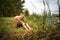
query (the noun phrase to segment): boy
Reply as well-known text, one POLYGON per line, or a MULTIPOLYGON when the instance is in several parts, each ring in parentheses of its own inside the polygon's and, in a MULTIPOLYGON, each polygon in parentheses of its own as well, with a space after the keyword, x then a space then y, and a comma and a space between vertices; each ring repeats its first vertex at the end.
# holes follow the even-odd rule
POLYGON ((24 20, 24 16, 25 18, 24 14, 20 14, 19 16, 15 16, 14 18, 14 22, 13 26, 15 27, 19 27, 19 28, 23 26, 27 31, 30 31, 31 29, 27 23, 25 25, 24 20))

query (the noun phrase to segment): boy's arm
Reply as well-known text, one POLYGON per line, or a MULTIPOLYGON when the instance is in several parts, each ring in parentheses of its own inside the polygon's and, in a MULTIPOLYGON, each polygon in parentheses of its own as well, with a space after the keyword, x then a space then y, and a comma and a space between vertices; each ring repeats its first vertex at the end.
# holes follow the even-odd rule
POLYGON ((15 27, 17 27, 18 20, 14 20, 13 27, 17 28, 15 27))
POLYGON ((17 23, 13 23, 13 27, 17 28, 15 27, 17 27, 17 23))

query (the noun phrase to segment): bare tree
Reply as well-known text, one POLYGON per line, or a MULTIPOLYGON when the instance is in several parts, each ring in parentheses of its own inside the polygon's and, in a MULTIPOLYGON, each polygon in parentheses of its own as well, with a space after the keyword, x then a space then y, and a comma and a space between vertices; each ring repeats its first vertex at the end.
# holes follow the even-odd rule
POLYGON ((51 11, 49 6, 49 2, 48 4, 47 0, 46 1, 47 7, 48 7, 49 15, 50 17, 51 15, 51 11))
POLYGON ((45 29, 45 27, 44 27, 47 16, 46 5, 46 0, 43 0, 44 9, 43 14, 44 15, 43 18, 43 29, 45 29))
POLYGON ((60 22, 60 2, 59 4, 60 1, 58 0, 57 1, 58 9, 59 13, 59 17, 58 15, 59 19, 59 24, 60 22))
POLYGON ((60 31, 60 5, 59 0, 57 0, 58 6, 59 14, 58 18, 59 16, 59 22, 57 24, 57 28, 56 29, 60 31))
POLYGON ((59 14, 59 24, 60 22, 60 1, 58 0, 58 4, 59 14))

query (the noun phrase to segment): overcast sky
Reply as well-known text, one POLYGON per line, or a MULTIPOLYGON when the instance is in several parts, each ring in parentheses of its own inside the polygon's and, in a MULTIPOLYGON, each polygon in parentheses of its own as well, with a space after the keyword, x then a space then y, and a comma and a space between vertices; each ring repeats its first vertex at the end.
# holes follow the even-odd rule
MULTIPOLYGON (((25 5, 25 9, 26 7, 29 11, 31 15, 32 12, 40 13, 41 14, 42 13, 44 9, 43 0, 25 0, 24 7, 25 5)), ((50 9, 52 13, 58 13, 58 9, 57 0, 47 0, 49 4, 50 9)), ((48 10, 48 9, 47 8, 47 10, 48 10)))

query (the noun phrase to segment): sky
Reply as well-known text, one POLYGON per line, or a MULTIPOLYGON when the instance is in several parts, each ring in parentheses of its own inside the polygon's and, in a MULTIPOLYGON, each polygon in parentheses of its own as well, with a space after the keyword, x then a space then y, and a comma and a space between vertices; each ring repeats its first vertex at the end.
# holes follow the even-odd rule
MULTIPOLYGON (((38 14, 42 14, 42 13, 44 9, 43 0, 25 0, 24 7, 25 9, 26 7, 29 11, 31 15, 34 11, 35 12, 38 14)), ((48 4, 49 2, 49 8, 50 6, 51 13, 58 13, 58 9, 57 0, 47 0, 48 4)), ((48 11, 47 6, 46 4, 46 11, 48 11)))

